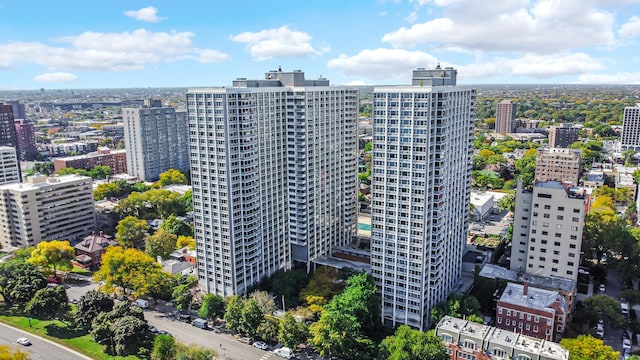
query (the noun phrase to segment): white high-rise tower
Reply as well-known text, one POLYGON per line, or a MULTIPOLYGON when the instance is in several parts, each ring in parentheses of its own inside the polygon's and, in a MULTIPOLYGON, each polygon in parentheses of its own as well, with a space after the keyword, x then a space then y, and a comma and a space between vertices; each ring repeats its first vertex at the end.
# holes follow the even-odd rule
POLYGON ((373 143, 371 264, 373 275, 380 290, 382 301, 382 321, 388 325, 405 324, 423 330, 429 327, 430 308, 444 299, 458 286, 468 226, 472 163, 475 98, 475 89, 456 86, 456 69, 438 67, 433 70, 418 69, 413 72, 412 86, 379 87, 374 89, 374 120, 373 143))
POLYGON ((332 247, 346 245, 356 232, 357 194, 357 124, 359 108, 358 90, 348 87, 330 86, 327 79, 306 80, 302 71, 284 72, 279 70, 266 73, 264 80, 237 79, 231 87, 190 89, 187 94, 191 168, 194 210, 194 225, 198 262, 198 275, 201 286, 209 292, 221 295, 241 294, 265 277, 281 269, 289 269, 296 263, 309 268, 316 257, 329 255, 332 247))

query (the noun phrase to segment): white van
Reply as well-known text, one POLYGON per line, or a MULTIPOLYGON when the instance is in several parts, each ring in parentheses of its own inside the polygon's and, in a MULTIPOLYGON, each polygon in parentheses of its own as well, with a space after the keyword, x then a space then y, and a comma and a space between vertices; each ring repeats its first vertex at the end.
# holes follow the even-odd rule
POLYGON ((287 347, 284 347, 274 350, 275 355, 282 357, 286 359, 291 359, 294 355, 294 354, 293 350, 287 347))
POLYGON ((621 308, 621 313, 624 315, 628 316, 629 312, 629 304, 625 302, 623 302, 620 304, 621 308))
POLYGON ((137 299, 133 304, 143 309, 147 309, 149 307, 149 303, 147 300, 141 299, 137 299))

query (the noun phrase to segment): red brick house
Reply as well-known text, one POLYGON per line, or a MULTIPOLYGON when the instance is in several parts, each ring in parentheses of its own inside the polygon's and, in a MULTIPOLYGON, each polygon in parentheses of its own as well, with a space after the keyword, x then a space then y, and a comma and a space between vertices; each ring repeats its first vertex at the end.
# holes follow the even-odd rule
POLYGON ((559 341, 566 326, 569 306, 566 300, 558 291, 554 291, 531 287, 525 281, 524 285, 512 283, 508 284, 497 303, 496 310, 496 327, 541 339, 559 341))
POLYGON ((96 234, 94 233, 85 237, 84 239, 74 246, 76 253, 76 258, 72 262, 74 265, 84 269, 97 269, 100 265, 102 256, 106 251, 107 247, 117 245, 119 244, 108 235, 102 233, 96 234))

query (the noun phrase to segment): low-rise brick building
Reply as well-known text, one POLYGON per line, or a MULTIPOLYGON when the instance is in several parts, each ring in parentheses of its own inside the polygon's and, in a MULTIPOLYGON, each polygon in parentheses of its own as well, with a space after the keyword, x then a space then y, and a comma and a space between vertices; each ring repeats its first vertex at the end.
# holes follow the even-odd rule
POLYGON ((530 287, 528 283, 523 284, 508 283, 496 305, 496 327, 507 330, 512 330, 535 338, 559 341, 566 326, 569 305, 563 296, 558 292, 534 287, 530 287))
POLYGON ((70 167, 77 169, 82 169, 89 170, 96 166, 108 166, 113 174, 127 173, 126 150, 111 150, 107 148, 99 148, 97 153, 53 159, 54 167, 54 172, 58 172, 60 169, 70 167))

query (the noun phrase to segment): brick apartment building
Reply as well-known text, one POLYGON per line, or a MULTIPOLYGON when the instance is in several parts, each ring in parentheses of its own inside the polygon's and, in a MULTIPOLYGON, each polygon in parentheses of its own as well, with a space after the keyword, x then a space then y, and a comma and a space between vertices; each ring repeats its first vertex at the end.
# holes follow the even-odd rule
POLYGON ((111 150, 107 148, 99 148, 97 153, 53 159, 54 165, 54 172, 58 172, 62 168, 72 167, 78 169, 84 169, 89 170, 96 166, 109 166, 112 174, 127 173, 126 150, 111 150))
POLYGON ((564 297, 558 292, 534 287, 530 287, 528 283, 523 284, 509 283, 497 303, 496 310, 496 327, 502 329, 509 330, 540 339, 559 341, 566 326, 569 306, 564 297))

